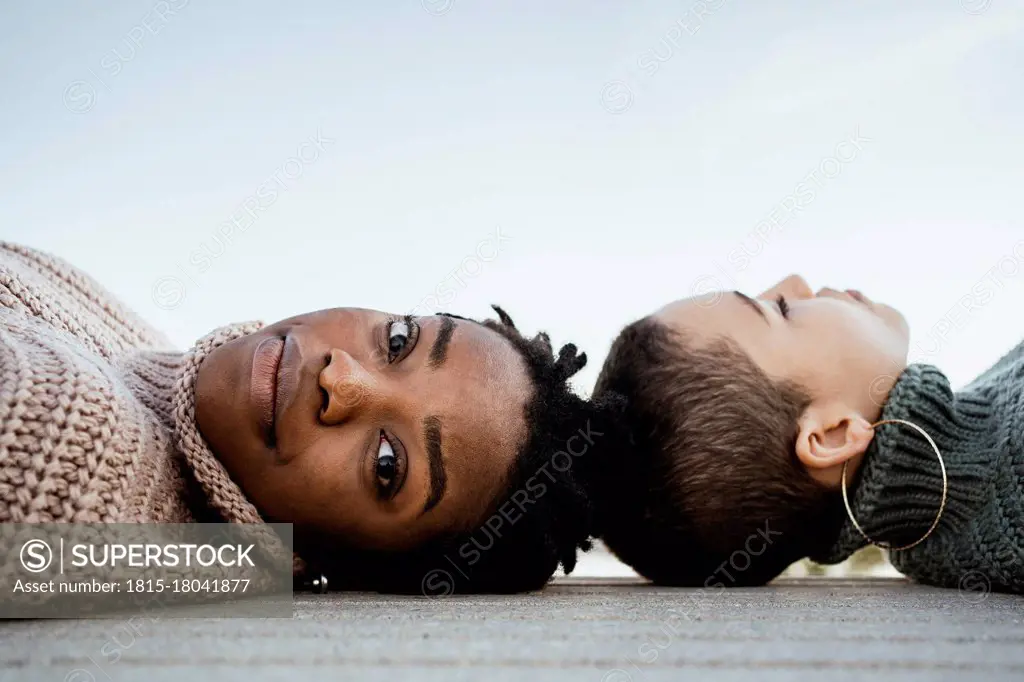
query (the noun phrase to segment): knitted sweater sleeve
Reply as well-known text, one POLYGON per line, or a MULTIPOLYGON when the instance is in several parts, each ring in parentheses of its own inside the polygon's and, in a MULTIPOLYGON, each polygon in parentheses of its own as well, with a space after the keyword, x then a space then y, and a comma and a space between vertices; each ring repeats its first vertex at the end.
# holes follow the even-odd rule
POLYGON ((146 323, 93 279, 76 268, 59 258, 21 245, 0 241, 0 306, 37 318, 58 332, 70 335, 101 356, 110 358, 130 349, 173 350, 167 337, 146 323))

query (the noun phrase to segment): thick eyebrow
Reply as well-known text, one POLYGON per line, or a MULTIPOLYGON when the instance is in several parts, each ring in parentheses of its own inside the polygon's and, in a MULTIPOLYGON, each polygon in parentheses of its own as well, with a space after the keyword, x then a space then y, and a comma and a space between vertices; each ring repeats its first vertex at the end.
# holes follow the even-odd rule
POLYGON ((441 420, 436 416, 428 416, 423 420, 424 437, 429 466, 430 486, 430 493, 421 514, 425 514, 438 504, 445 494, 447 479, 446 471, 444 466, 441 445, 441 420))
POLYGON ((766 323, 770 324, 770 322, 761 305, 760 305, 753 299, 739 291, 732 292, 744 302, 754 308, 766 323))
POLYGON ((456 324, 452 318, 447 316, 442 316, 440 326, 429 354, 428 365, 433 369, 440 367, 445 361, 447 356, 447 352, 456 324))

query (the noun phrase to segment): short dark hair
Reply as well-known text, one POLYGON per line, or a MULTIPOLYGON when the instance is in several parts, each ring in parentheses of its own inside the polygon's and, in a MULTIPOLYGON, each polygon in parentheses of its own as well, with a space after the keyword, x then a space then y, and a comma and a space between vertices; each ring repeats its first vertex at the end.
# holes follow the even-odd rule
POLYGON ((627 398, 626 421, 633 434, 632 448, 620 454, 615 470, 630 474, 619 478, 617 514, 608 517, 602 537, 611 550, 645 577, 662 584, 685 586, 760 585, 770 581, 795 561, 805 557, 837 533, 843 517, 837 494, 815 481, 796 458, 795 447, 799 418, 811 399, 799 385, 771 379, 736 345, 724 337, 698 345, 652 316, 628 325, 613 343, 593 395, 618 394, 627 398), (746 551, 743 561, 732 561, 733 554, 746 551))
POLYGON ((564 345, 555 357, 549 337, 543 332, 532 338, 523 337, 504 309, 494 306, 499 319, 477 322, 502 335, 523 357, 534 390, 525 408, 527 435, 506 478, 505 492, 492 506, 490 518, 473 532, 448 535, 409 552, 361 551, 318 539, 303 540, 296 534, 296 551, 307 562, 306 580, 323 573, 332 588, 399 593, 421 593, 431 596, 472 592, 511 593, 541 589, 560 565, 569 574, 576 564, 578 549, 589 550, 597 516, 590 480, 612 445, 613 426, 619 404, 615 400, 589 401, 574 394, 568 380, 586 365, 587 357, 572 343, 564 345))

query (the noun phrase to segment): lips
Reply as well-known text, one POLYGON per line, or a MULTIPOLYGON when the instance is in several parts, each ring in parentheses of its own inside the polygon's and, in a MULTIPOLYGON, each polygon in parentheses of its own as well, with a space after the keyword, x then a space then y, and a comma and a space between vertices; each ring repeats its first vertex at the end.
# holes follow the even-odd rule
POLYGON ((861 303, 867 305, 871 303, 869 299, 860 292, 861 291, 851 289, 847 289, 846 292, 849 296, 861 303))
POLYGON ((278 372, 286 341, 278 337, 261 340, 254 353, 250 381, 250 399, 255 411, 259 427, 266 441, 272 445, 275 439, 275 419, 278 372))

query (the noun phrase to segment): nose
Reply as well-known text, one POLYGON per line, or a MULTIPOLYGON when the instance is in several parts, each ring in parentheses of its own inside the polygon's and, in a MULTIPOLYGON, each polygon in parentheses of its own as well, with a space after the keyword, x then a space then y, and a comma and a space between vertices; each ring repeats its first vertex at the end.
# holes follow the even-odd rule
POLYGON ((333 425, 347 420, 358 410, 365 409, 367 405, 373 401, 378 388, 376 379, 356 360, 343 350, 331 349, 328 365, 320 372, 318 379, 319 386, 327 393, 327 406, 321 410, 320 421, 327 425, 333 425))
POLYGON ((804 278, 798 275, 793 274, 785 278, 758 296, 767 299, 778 297, 780 294, 788 299, 794 299, 801 300, 814 298, 814 292, 804 278))

